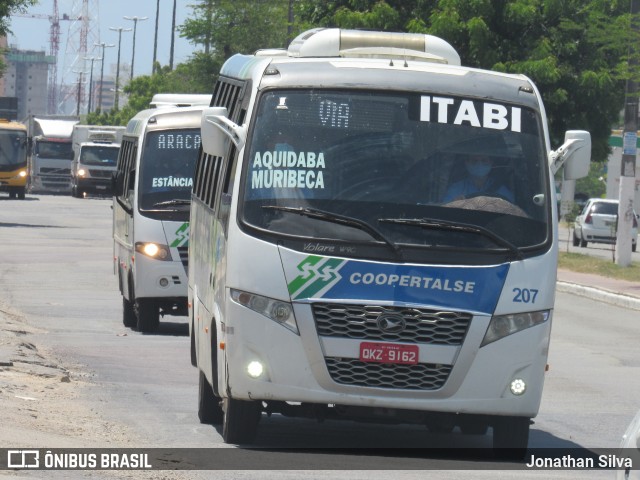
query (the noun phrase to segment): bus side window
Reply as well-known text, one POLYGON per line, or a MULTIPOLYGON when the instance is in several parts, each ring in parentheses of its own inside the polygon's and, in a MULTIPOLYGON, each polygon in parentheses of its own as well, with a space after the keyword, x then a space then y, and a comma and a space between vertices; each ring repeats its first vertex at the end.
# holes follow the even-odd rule
POLYGON ((115 189, 114 194, 118 197, 122 197, 124 193, 124 187, 125 167, 127 155, 130 145, 128 141, 123 141, 120 149, 118 161, 117 170, 115 176, 115 189))

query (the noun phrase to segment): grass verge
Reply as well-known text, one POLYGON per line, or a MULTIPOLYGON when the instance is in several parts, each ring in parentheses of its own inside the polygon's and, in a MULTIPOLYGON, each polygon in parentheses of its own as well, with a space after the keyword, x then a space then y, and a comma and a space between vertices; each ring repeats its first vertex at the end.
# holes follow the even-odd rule
POLYGON ((577 253, 559 252, 559 268, 577 272, 595 274, 618 279, 636 282, 640 282, 640 265, 632 263, 629 267, 622 267, 614 263, 610 260, 577 253))

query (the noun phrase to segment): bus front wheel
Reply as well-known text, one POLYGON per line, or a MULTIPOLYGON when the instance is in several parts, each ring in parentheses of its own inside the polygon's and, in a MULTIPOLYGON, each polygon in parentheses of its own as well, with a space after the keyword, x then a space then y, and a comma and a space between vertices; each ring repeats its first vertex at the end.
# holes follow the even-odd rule
POLYGON ((229 444, 244 444, 251 443, 254 439, 256 435, 258 426, 260 420, 262 407, 260 402, 239 400, 228 397, 223 400, 224 417, 223 418, 223 440, 229 444))
POLYGON ((223 423, 224 414, 221 405, 221 399, 214 394, 213 389, 206 378, 205 374, 199 370, 198 412, 198 416, 201 423, 218 425, 223 423))
POLYGON ((132 328, 136 326, 137 322, 136 315, 133 302, 130 301, 123 297, 123 324, 125 327, 132 328))
POLYGON ((155 331, 159 325, 159 308, 156 302, 151 299, 137 299, 136 302, 137 330, 143 333, 147 333, 155 331))

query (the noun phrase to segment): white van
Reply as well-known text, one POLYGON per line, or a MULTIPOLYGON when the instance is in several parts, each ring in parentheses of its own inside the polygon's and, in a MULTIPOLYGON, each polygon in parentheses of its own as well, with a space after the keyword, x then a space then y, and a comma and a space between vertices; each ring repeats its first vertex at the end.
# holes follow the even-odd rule
POLYGON ((194 166, 200 149, 200 120, 203 106, 173 108, 149 109, 138 113, 128 124, 122 140, 117 168, 113 206, 114 269, 123 299, 123 324, 143 332, 149 332, 158 328, 160 315, 187 315, 187 253, 189 234, 189 210, 194 166))

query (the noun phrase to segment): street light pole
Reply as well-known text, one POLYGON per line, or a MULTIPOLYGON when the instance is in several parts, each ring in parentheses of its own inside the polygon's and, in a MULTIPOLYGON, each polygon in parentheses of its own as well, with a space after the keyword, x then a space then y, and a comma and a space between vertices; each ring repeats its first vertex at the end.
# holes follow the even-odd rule
POLYGON ((77 101, 76 116, 78 116, 79 118, 80 112, 80 106, 82 102, 82 84, 83 82, 82 77, 85 72, 86 74, 86 72, 73 70, 73 73, 77 73, 79 76, 78 75, 77 96, 77 101))
POLYGON ((152 70, 152 74, 156 73, 157 48, 158 40, 159 13, 159 8, 160 0, 157 0, 156 10, 155 25, 154 44, 153 59, 152 70))
POLYGON ((131 29, 126 29, 123 27, 109 27, 109 29, 113 31, 117 31, 119 36, 118 46, 117 63, 116 77, 115 90, 115 99, 114 106, 115 110, 119 110, 119 85, 120 63, 121 41, 122 31, 131 31, 131 29))
POLYGON ((99 108, 102 113, 102 98, 103 86, 104 66, 105 48, 110 48, 116 46, 113 44, 107 44, 103 42, 101 43, 95 43, 94 45, 102 48, 101 67, 100 85, 99 96, 99 108))
POLYGON ((133 17, 123 16, 124 19, 130 20, 134 22, 133 33, 133 41, 132 58, 131 65, 130 80, 132 80, 134 75, 134 65, 135 55, 136 37, 137 25, 138 21, 143 21, 148 19, 148 17, 139 17, 135 16, 133 17))
POLYGON ((171 31, 171 35, 170 58, 170 70, 172 71, 173 70, 174 60, 174 49, 175 39, 176 17, 176 0, 174 0, 173 3, 172 27, 171 31))
POLYGON ((90 114, 92 109, 92 100, 94 95, 93 86, 93 72, 94 62, 97 60, 103 60, 99 57, 84 57, 85 59, 91 61, 90 75, 89 86, 89 95, 87 113, 90 114))

